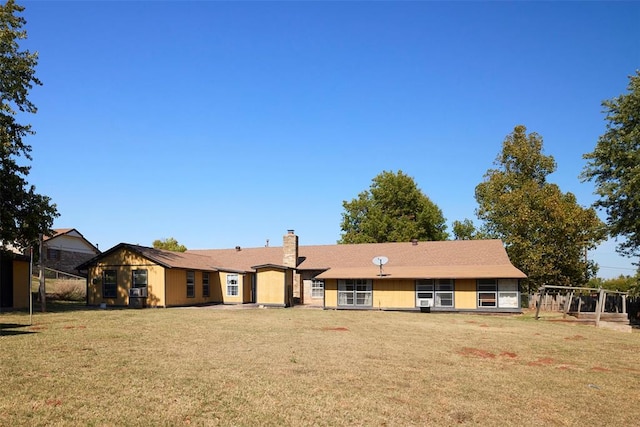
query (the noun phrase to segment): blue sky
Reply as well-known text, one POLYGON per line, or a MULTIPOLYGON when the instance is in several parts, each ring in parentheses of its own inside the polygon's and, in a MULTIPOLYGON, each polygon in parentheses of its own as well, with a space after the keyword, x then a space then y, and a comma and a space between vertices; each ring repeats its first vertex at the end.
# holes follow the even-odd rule
MULTIPOLYGON (((217 248, 280 245, 286 229, 295 229, 301 244, 333 244, 339 239, 342 202, 369 188, 372 178, 384 170, 403 170, 441 209, 449 222, 475 217, 474 189, 499 153, 504 138, 519 123, 544 137, 545 153, 555 156, 559 170, 549 178, 565 191, 573 192, 584 207, 594 202, 593 185, 579 180, 584 154, 592 150, 606 126, 600 102, 625 92, 629 77, 640 65, 640 2, 164 2, 23 1, 29 39, 22 45, 40 54, 37 76, 45 83, 30 93, 40 111, 27 118, 38 133, 27 141, 34 147, 30 182, 54 200, 61 215, 53 226, 76 228, 103 250, 123 241, 148 245, 155 239, 173 236, 189 248, 217 248)), ((589 255, 601 265, 600 275, 634 274, 631 261, 616 255, 611 241, 589 255)))

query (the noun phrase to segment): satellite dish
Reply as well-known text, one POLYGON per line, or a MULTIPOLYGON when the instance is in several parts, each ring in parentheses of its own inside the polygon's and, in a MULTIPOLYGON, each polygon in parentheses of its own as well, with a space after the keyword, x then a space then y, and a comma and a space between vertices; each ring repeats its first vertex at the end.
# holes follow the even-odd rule
POLYGON ((388 262, 388 258, 384 256, 377 256, 372 259, 372 263, 375 265, 379 266, 380 272, 380 277, 384 276, 383 275, 383 265, 384 265, 388 262))
POLYGON ((384 256, 377 256, 372 259, 372 263, 375 265, 380 266, 384 265, 388 262, 388 258, 384 256))

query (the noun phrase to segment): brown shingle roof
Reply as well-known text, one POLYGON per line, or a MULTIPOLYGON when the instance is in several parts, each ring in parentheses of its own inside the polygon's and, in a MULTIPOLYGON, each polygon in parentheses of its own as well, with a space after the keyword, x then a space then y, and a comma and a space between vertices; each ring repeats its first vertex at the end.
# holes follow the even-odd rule
POLYGON ((501 240, 455 240, 453 241, 439 241, 419 242, 415 245, 410 242, 359 244, 316 246, 306 246, 300 247, 300 257, 307 257, 298 267, 304 269, 314 269, 344 267, 359 267, 371 265, 374 256, 384 256, 388 258, 387 267, 400 266, 496 265, 505 264, 511 264, 501 240))
MULTIPOLYGON (((365 244, 299 246, 298 269, 324 271, 316 277, 325 279, 372 278, 379 278, 380 268, 372 263, 372 259, 377 256, 386 256, 389 262, 383 266, 383 277, 408 279, 421 278, 526 278, 525 274, 512 265, 501 240, 473 240, 463 241, 420 242, 414 245, 410 242, 365 244)), ((283 247, 265 247, 253 248, 192 250, 182 253, 129 244, 122 243, 78 267, 82 269, 94 264, 101 258, 121 248, 129 250, 168 268, 182 268, 214 271, 218 270, 242 272, 255 270, 256 266, 272 265, 283 266, 283 247)))
POLYGON ((100 259, 120 249, 125 249, 137 254, 167 268, 179 268, 215 271, 217 270, 212 264, 210 258, 206 256, 192 253, 188 253, 176 252, 131 244, 121 243, 101 254, 97 256, 77 267, 79 269, 86 269, 88 266, 93 265, 100 259))
MULTIPOLYGON (((328 270, 318 277, 323 278, 376 278, 380 269, 371 263, 374 256, 386 256, 390 261, 382 268, 387 277, 402 278, 526 278, 523 273, 512 265, 500 240, 458 240, 454 241, 419 242, 416 246, 410 242, 334 245, 299 246, 298 270, 328 270)), ((262 247, 260 248, 191 250, 186 252, 210 257, 212 264, 220 269, 229 268, 242 271, 252 271, 254 266, 268 264, 283 265, 283 247, 262 247)))
POLYGON ((72 228, 63 228, 61 229, 53 229, 53 234, 50 236, 43 236, 43 240, 45 241, 58 236, 66 234, 76 229, 72 228))
POLYGON ((283 247, 259 247, 257 248, 225 249, 188 250, 185 254, 195 254, 209 257, 212 264, 223 270, 230 269, 241 271, 249 271, 253 270, 253 266, 268 264, 279 265, 283 264, 283 247))

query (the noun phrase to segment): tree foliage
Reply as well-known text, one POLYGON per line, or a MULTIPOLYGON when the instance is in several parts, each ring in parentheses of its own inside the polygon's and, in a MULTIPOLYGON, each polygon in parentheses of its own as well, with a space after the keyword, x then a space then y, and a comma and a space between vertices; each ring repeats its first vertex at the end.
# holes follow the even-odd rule
POLYGON ((547 176, 556 170, 555 158, 543 154, 543 138, 534 132, 527 135, 525 126, 519 125, 505 139, 502 149, 495 162, 496 168, 487 170, 484 181, 476 187, 476 199, 479 205, 477 212, 478 217, 484 221, 487 232, 502 239, 512 262, 529 277, 524 284, 528 290, 534 290, 542 284, 569 285, 584 284, 596 272, 596 265, 585 257, 586 251, 595 247, 605 236, 604 224, 599 220, 594 209, 581 207, 572 193, 563 193, 558 186, 547 182, 547 176))
POLYGON ((637 287, 638 283, 638 277, 630 276, 626 275, 620 275, 615 278, 604 279, 600 278, 592 278, 589 282, 589 287, 600 288, 617 291, 627 292, 631 292, 637 287))
POLYGON ((36 193, 34 185, 29 185, 26 179, 30 171, 30 167, 24 163, 31 160, 31 146, 25 143, 24 138, 34 133, 30 125, 18 122, 16 117, 19 113, 36 113, 37 107, 27 98, 34 85, 42 85, 35 75, 38 55, 27 50, 20 50, 19 40, 26 39, 27 35, 23 27, 27 21, 17 14, 25 10, 12 0, 8 0, 4 5, 0 5, 0 242, 26 247, 37 240, 39 233, 50 234, 54 218, 58 216, 56 207, 48 197, 36 193))
POLYGON ((476 228, 472 220, 466 218, 462 221, 455 220, 452 224, 452 228, 454 235, 454 240, 474 240, 487 239, 494 238, 485 230, 476 228))
POLYGON ((160 239, 154 240, 152 244, 154 248, 158 249, 162 249, 177 252, 185 252, 187 249, 185 245, 179 244, 177 240, 172 237, 164 239, 160 239))
POLYGON ((339 243, 375 243, 408 241, 412 239, 425 240, 446 240, 447 236, 445 220, 440 209, 419 189, 413 178, 400 171, 396 173, 384 171, 373 178, 370 189, 360 193, 357 198, 343 202, 344 209, 341 226, 342 233, 339 243))
POLYGON ((625 237, 624 241, 617 246, 618 252, 627 256, 640 256, 640 71, 636 71, 636 75, 630 76, 627 93, 602 103, 607 121, 606 132, 600 136, 594 151, 583 156, 588 162, 582 174, 584 180, 595 181, 596 193, 599 197, 595 204, 596 207, 605 208, 610 235, 625 237))

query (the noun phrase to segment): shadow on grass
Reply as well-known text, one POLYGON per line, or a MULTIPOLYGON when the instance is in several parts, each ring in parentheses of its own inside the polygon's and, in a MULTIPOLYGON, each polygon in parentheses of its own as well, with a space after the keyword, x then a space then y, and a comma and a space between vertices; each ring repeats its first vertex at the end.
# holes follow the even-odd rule
MULTIPOLYGON (((78 311, 92 311, 98 309, 95 307, 87 306, 84 301, 51 300, 47 299, 46 306, 46 311, 43 313, 54 313, 78 311)), ((34 300, 32 308, 34 313, 43 314, 41 303, 38 301, 34 300)), ((29 309, 21 309, 17 310, 12 310, 8 312, 21 313, 28 313, 29 309)))
POLYGON ((21 335, 32 334, 37 333, 34 331, 20 329, 23 328, 27 328, 31 325, 26 325, 11 323, 0 323, 0 336, 8 336, 21 335))
MULTIPOLYGON (((52 300, 47 299, 46 310, 44 314, 49 313, 77 312, 84 311, 90 311, 107 310, 111 311, 116 310, 130 310, 133 308, 126 306, 109 306, 106 308, 101 308, 98 306, 88 305, 83 301, 52 300)), ((34 301, 33 306, 33 312, 36 313, 42 314, 40 302, 38 301, 34 301)), ((22 310, 23 313, 25 310, 22 310)))

